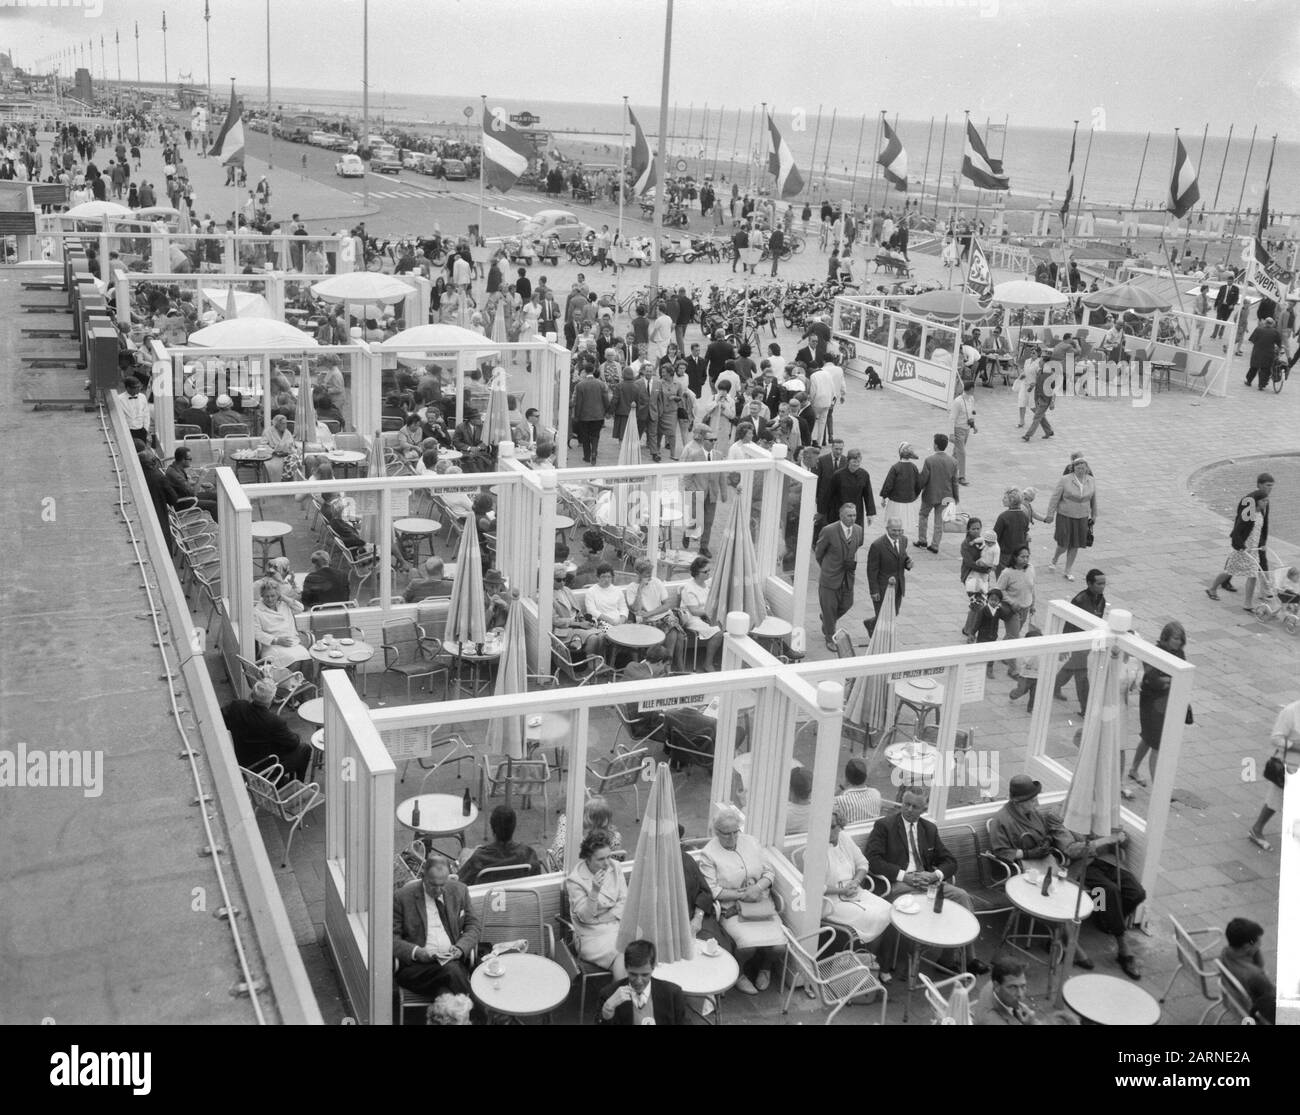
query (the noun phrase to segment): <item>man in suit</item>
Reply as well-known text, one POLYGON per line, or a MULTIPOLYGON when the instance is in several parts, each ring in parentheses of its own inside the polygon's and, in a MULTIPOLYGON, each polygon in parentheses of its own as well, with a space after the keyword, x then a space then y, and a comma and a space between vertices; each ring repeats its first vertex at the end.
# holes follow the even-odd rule
POLYGON ((855 449, 847 451, 845 467, 833 474, 827 489, 827 502, 819 508, 828 521, 832 513, 844 503, 849 502, 855 506, 858 522, 865 526, 870 525, 876 511, 869 473, 861 467, 861 450, 855 449))
POLYGON ((333 569, 330 564, 330 554, 323 549, 313 552, 310 559, 312 568, 307 574, 303 582, 300 600, 305 610, 321 604, 343 602, 349 599, 350 586, 348 573, 333 569))
POLYGON ((698 400, 700 398, 706 376, 707 363, 705 357, 701 355, 700 343, 693 343, 690 347, 690 355, 686 358, 688 387, 698 400))
POLYGON ((477 947, 481 928, 466 886, 450 879, 450 863, 443 855, 433 854, 425 859, 420 878, 404 885, 394 894, 393 915, 393 951, 398 965, 394 980, 403 988, 433 998, 443 992, 471 994, 467 957, 477 947))
POLYGON ((675 321, 674 326, 676 342, 679 353, 686 352, 685 336, 687 326, 694 320, 696 309, 694 304, 688 295, 685 287, 679 287, 677 292, 675 321))
POLYGON ((780 405, 785 400, 785 394, 778 383, 775 371, 769 359, 764 359, 760 364, 760 377, 757 385, 761 393, 760 398, 767 410, 769 419, 775 420, 780 405))
POLYGON ((263 678, 254 684, 249 700, 236 699, 222 709, 223 721, 231 736, 236 758, 240 766, 250 768, 268 758, 277 759, 287 777, 305 781, 312 754, 311 745, 302 741, 289 727, 286 720, 271 709, 277 688, 274 682, 263 678))
POLYGON ((735 349, 730 342, 726 340, 724 331, 719 328, 713 333, 713 339, 706 350, 706 371, 710 384, 716 384, 717 378, 725 369, 729 360, 734 362, 737 356, 735 349))
POLYGON ((540 411, 536 408, 528 408, 523 421, 517 424, 514 432, 517 436, 522 434, 523 440, 529 444, 535 445, 543 441, 554 441, 556 432, 553 428, 544 426, 540 422, 540 411))
POLYGON ((607 411, 607 387, 594 376, 594 369, 589 365, 583 365, 580 369, 580 378, 573 391, 571 402, 573 426, 583 450, 584 463, 595 463, 600 435, 607 411))
POLYGON ((534 849, 526 844, 516 843, 513 839, 517 824, 517 815, 514 809, 504 804, 499 804, 492 811, 489 822, 493 837, 492 842, 480 845, 471 852, 461 865, 458 873, 459 881, 466 886, 473 885, 478 878, 480 872, 487 868, 506 867, 527 868, 526 875, 538 875, 542 873, 542 867, 534 849))
MULTIPOLYGON (((875 540, 868 549, 867 566, 869 591, 875 611, 878 617, 891 577, 894 582, 894 594, 895 612, 900 611, 905 591, 906 572, 912 568, 912 561, 907 552, 907 541, 901 519, 897 517, 887 519, 886 534, 875 540)), ((874 631, 874 618, 867 623, 868 631, 874 631)))
MULTIPOLYGON (((901 811, 889 814, 874 824, 867 841, 865 852, 871 874, 882 876, 891 883, 890 901, 904 894, 919 892, 925 902, 924 893, 931 884, 942 886, 945 901, 954 901, 968 910, 973 910, 971 899, 964 890, 947 882, 957 873, 957 862, 943 842, 936 825, 922 816, 928 805, 927 791, 912 787, 904 792, 901 811)), ((978 975, 988 971, 988 966, 972 956, 964 966, 966 970, 978 975)), ((960 957, 950 955, 940 961, 947 967, 958 970, 962 966, 960 957)))
POLYGON ((1215 315, 1218 321, 1211 335, 1211 340, 1218 339, 1223 335, 1225 328, 1225 323, 1229 320, 1239 301, 1240 295, 1240 288, 1235 278, 1221 285, 1214 299, 1215 315))
MULTIPOLYGON (((691 535, 698 534, 700 541, 700 555, 711 558, 708 544, 718 501, 723 497, 724 476, 717 472, 689 474, 683 481, 683 489, 687 494, 687 530, 691 535)), ((715 448, 718 435, 711 427, 703 424, 696 426, 691 444, 683 451, 681 459, 684 463, 717 460, 715 448)))
POLYGON ((838 622, 853 606, 857 553, 863 543, 863 530, 857 523, 857 509, 853 502, 844 502, 839 509, 839 519, 822 527, 813 553, 820 566, 818 588, 823 632, 828 649, 835 651, 833 636, 838 622))
POLYGON ((942 518, 942 506, 945 499, 950 498, 954 503, 958 502, 958 473, 956 461, 947 454, 948 438, 945 434, 935 434, 933 440, 935 452, 925 460, 920 476, 921 502, 916 543, 919 548, 927 548, 931 553, 938 554, 943 529, 942 518), (927 525, 932 510, 934 515, 934 527, 933 544, 927 547, 927 525))
POLYGON ((827 505, 831 480, 838 471, 846 466, 847 461, 843 438, 836 437, 831 439, 830 448, 819 455, 814 472, 817 477, 816 500, 818 515, 824 521, 828 517, 823 510, 827 505))
POLYGON ((652 978, 657 956, 654 944, 646 939, 629 942, 624 951, 624 960, 627 977, 614 983, 602 992, 596 1013, 596 1023, 610 1025, 687 1025, 685 998, 679 986, 668 981, 652 978))

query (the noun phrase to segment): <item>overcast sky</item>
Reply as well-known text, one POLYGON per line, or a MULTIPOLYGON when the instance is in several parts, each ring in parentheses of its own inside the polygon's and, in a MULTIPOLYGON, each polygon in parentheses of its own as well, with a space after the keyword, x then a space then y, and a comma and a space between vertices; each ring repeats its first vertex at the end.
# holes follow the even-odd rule
MULTIPOLYGON (((884 108, 913 119, 970 109, 975 118, 1009 115, 1013 124, 1068 127, 1102 105, 1110 130, 1198 130, 1208 121, 1214 134, 1258 123, 1263 134, 1277 130, 1284 141, 1300 139, 1300 5, 1299 0, 803 0, 676 0, 671 99, 699 105, 774 103, 782 109, 823 104, 854 116, 884 108)), ((431 93, 541 100, 658 103, 665 0, 370 0, 371 94, 431 93)), ((109 76, 117 75, 113 31, 122 31, 122 75, 135 75, 134 22, 139 23, 143 77, 163 78, 161 17, 167 11, 168 72, 190 71, 203 82, 205 70, 202 0, 61 0, 68 8, 26 7, 46 0, 1 0, 0 46, 29 68, 58 48, 94 40, 98 73, 98 36, 105 35, 109 76)), ((360 88, 362 0, 271 0, 273 82, 277 87, 360 88)), ((265 0, 210 0, 213 84, 235 75, 243 86, 265 82, 265 0)))

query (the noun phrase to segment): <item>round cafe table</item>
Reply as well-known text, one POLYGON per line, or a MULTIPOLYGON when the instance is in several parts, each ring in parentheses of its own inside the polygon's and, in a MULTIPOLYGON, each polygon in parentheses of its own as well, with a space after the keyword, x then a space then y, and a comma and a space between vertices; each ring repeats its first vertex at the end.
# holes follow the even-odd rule
POLYGON ((886 747, 884 753, 887 760, 901 775, 899 783, 899 801, 904 790, 911 786, 919 785, 924 786, 933 780, 937 762, 938 749, 933 745, 922 740, 904 740, 886 747))
POLYGON ((919 970, 921 949, 928 948, 949 950, 963 949, 978 938, 979 926, 975 915, 946 897, 941 914, 934 914, 933 899, 929 899, 923 891, 900 896, 891 906, 891 922, 900 935, 914 942, 916 947, 909 951, 907 994, 905 999, 904 1022, 909 1018, 911 993, 919 970), (900 903, 906 905, 909 898, 916 908, 911 914, 900 908, 900 903))
POLYGON ((253 466, 255 481, 259 482, 267 480, 265 463, 271 459, 273 454, 269 447, 264 446, 236 451, 230 454, 230 459, 236 462, 236 476, 240 471, 239 465, 249 465, 253 466))
MULTIPOLYGON (((1074 883, 1058 877, 1053 880, 1050 895, 1041 894, 1041 866, 1036 874, 1016 874, 1005 883, 1006 894, 1017 908, 1017 912, 1008 924, 1003 941, 1028 953, 1022 945, 1016 943, 1016 937, 1031 943, 1034 938, 1042 939, 1042 935, 1017 933, 1020 912, 1035 920, 1066 925, 1071 936, 1078 933, 1079 924, 1093 914, 1094 902, 1086 890, 1080 895, 1080 888, 1074 883), (1078 905, 1078 922, 1075 921, 1076 901, 1078 905)), ((1049 948, 1047 998, 1052 998, 1062 959, 1070 941, 1061 942, 1052 933, 1049 948)), ((1060 870, 1053 866, 1053 872, 1060 870)))
POLYGON ((750 632, 751 637, 763 643, 773 644, 785 639, 793 633, 793 625, 788 621, 776 616, 769 615, 763 621, 752 628, 750 632))
POLYGON ((713 1024, 721 1024, 721 998, 737 983, 740 973, 739 965, 732 955, 720 947, 716 955, 710 956, 703 952, 704 940, 696 939, 694 958, 655 966, 654 977, 679 985, 684 995, 712 999, 714 1004, 713 1024))
POLYGON ((399 823, 417 833, 433 837, 442 836, 454 836, 463 850, 465 845, 464 832, 477 820, 478 808, 472 801, 469 815, 465 816, 462 811, 462 797, 454 794, 420 794, 404 800, 396 806, 396 816, 399 823), (418 801, 420 810, 420 822, 418 826, 412 823, 414 803, 418 801))
POLYGON ((565 1002, 571 989, 571 983, 567 973, 560 965, 544 957, 528 953, 513 952, 498 956, 502 974, 495 976, 488 974, 486 962, 477 966, 471 976, 471 991, 490 1014, 500 1016, 507 1020, 548 1015, 565 1002))
POLYGON ((937 723, 939 709, 944 699, 945 685, 930 676, 913 677, 894 680, 892 687, 899 706, 896 710, 893 727, 898 727, 898 715, 903 707, 911 709, 916 719, 913 731, 913 738, 920 739, 932 712, 937 723))
MULTIPOLYGON (((317 642, 309 645, 308 650, 311 657, 322 668, 339 668, 352 671, 358 666, 371 660, 375 654, 375 648, 364 640, 337 640, 337 646, 317 642)), ((361 672, 362 692, 364 696, 365 673, 361 672)))
POLYGON ((1131 982, 1107 975, 1091 973, 1072 977, 1063 984, 1062 995, 1067 1005, 1085 1020, 1094 1024, 1112 1026, 1151 1026, 1159 1023, 1160 1005, 1150 994, 1131 982))
POLYGON ((453 449, 447 449, 438 447, 438 460, 457 461, 463 459, 463 452, 453 449))
POLYGON ((303 702, 298 706, 297 711, 299 717, 308 723, 318 726, 323 726, 324 720, 324 698, 314 698, 303 702))
POLYGON ((649 624, 625 623, 608 626, 604 632, 612 646, 631 651, 634 658, 640 659, 650 647, 662 644, 666 638, 666 632, 649 624))
POLYGON ((481 645, 469 642, 444 642, 444 649, 463 665, 467 663, 470 667, 471 679, 470 688, 466 691, 463 669, 458 669, 457 686, 462 693, 468 692, 470 696, 479 697, 491 684, 491 665, 500 659, 503 649, 500 636, 487 639, 481 645))
POLYGON ((575 520, 567 515, 557 514, 554 519, 556 532, 572 529, 575 524, 575 520))
POLYGON ((308 782, 312 780, 312 772, 322 766, 325 758, 325 731, 321 728, 313 732, 310 738, 310 743, 313 749, 313 753, 308 770, 308 782))
POLYGON ((333 450, 325 453, 325 458, 329 461, 345 476, 355 475, 360 464, 367 459, 367 455, 363 452, 352 450, 333 450))
POLYGON ((271 546, 278 545, 282 556, 287 556, 283 540, 294 530, 290 524, 274 520, 256 520, 251 523, 251 535, 253 543, 259 547, 262 565, 265 569, 268 558, 268 552, 271 546))
POLYGON ((429 556, 433 556, 434 535, 441 529, 441 524, 435 520, 417 517, 406 517, 395 520, 391 526, 400 543, 407 538, 411 539, 411 564, 417 564, 419 560, 421 540, 428 543, 429 556))

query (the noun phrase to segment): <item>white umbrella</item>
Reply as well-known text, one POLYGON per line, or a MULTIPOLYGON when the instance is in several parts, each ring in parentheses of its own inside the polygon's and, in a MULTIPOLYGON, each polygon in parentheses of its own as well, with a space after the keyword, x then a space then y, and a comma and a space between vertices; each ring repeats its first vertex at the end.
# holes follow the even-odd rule
POLYGON ((131 217, 133 212, 127 207, 114 202, 94 200, 73 207, 66 211, 63 216, 71 219, 90 220, 102 220, 106 218, 131 217))
POLYGON ((1040 309, 1063 305, 1070 301, 1067 295, 1047 285, 1030 280, 1012 280, 995 285, 992 299, 994 303, 1016 309, 1040 309))
POLYGON ((202 295, 229 317, 277 320, 273 310, 263 295, 253 292, 235 290, 231 288, 202 288, 202 295), (234 314, 230 313, 230 303, 232 294, 234 301, 234 314))
POLYGON ((403 281, 387 274, 365 271, 356 271, 332 276, 312 285, 311 290, 316 297, 331 303, 393 303, 403 300, 412 293, 412 287, 403 281))
POLYGON ((190 334, 189 344, 213 348, 275 348, 298 349, 319 347, 313 336, 283 322, 264 318, 240 318, 222 320, 190 334))
POLYGON ((434 349, 451 350, 458 347, 469 345, 478 346, 474 356, 496 355, 497 351, 481 333, 455 325, 447 324, 427 324, 409 328, 394 335, 380 346, 383 351, 395 352, 434 349))

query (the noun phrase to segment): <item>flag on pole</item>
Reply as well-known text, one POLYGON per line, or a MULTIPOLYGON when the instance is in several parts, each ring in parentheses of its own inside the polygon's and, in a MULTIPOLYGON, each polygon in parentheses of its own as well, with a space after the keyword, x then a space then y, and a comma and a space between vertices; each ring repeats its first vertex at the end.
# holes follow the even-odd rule
POLYGON ((640 196, 654 186, 656 181, 655 160, 655 153, 651 151, 643 130, 629 106, 628 112, 633 128, 633 144, 630 161, 632 173, 631 196, 640 196))
POLYGON ((795 163, 791 150, 781 135, 769 112, 768 123, 772 145, 768 160, 768 169, 776 178, 777 191, 782 198, 792 197, 803 191, 804 181, 795 163))
POLYGON ((1067 184, 1060 212, 1060 216, 1063 229, 1067 220, 1073 197, 1074 187, 1074 165, 1076 149, 1077 131, 1076 126, 1076 133, 1072 138, 1069 160, 1068 177, 1067 184))
POLYGON ((1283 269, 1274 263, 1265 246, 1264 238, 1270 223, 1269 199, 1273 158, 1271 154, 1256 232, 1252 242, 1248 241, 1243 246, 1242 256, 1247 265, 1246 285, 1255 289, 1263 296, 1278 304, 1279 308, 1284 308, 1284 301, 1289 285, 1283 275, 1283 269))
POLYGON ((510 125, 502 109, 489 110, 485 107, 483 120, 482 143, 484 185, 502 191, 507 191, 527 169, 533 148, 529 139, 519 130, 510 125))
POLYGON ((1184 217, 1200 199, 1197 172, 1196 168, 1190 159, 1180 137, 1176 137, 1175 156, 1168 197, 1165 208, 1178 219, 1184 217))
POLYGON ((896 191, 907 192, 907 153, 896 134, 887 121, 882 120, 885 146, 879 155, 877 161, 883 168, 884 177, 895 186, 896 191))
POLYGON ((967 291, 976 297, 981 307, 988 307, 992 303, 994 287, 990 267, 986 256, 977 238, 972 237, 968 272, 966 282, 967 291))
POLYGON ((996 191, 1010 190, 1009 177, 1004 173, 1002 161, 990 157, 983 141, 972 123, 967 118, 964 154, 961 170, 962 175, 976 184, 979 188, 996 191))
POLYGON ((209 152, 209 156, 225 156, 222 161, 223 166, 235 165, 242 167, 244 163, 245 138, 242 120, 243 105, 241 100, 237 100, 232 92, 231 100, 226 118, 209 152))

